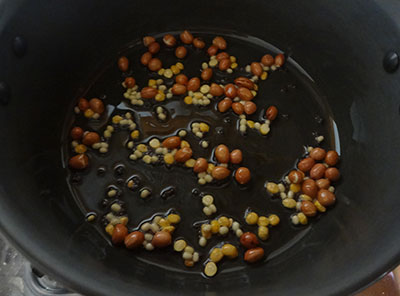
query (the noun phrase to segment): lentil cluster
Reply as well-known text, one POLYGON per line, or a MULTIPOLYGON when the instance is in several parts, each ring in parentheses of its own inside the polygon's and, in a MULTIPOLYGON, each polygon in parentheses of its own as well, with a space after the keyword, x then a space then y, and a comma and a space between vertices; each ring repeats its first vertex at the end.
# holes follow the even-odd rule
MULTIPOLYGON (((211 105, 222 115, 230 111, 237 119, 237 131, 239 136, 245 135, 249 129, 254 129, 262 136, 269 134, 272 122, 278 118, 277 106, 257 106, 256 100, 261 82, 267 80, 270 74, 284 66, 285 58, 283 54, 272 55, 266 54, 256 61, 244 67, 246 75, 236 77, 232 83, 222 84, 213 82, 213 77, 217 72, 232 74, 240 68, 238 59, 226 51, 229 45, 222 36, 215 37, 206 49, 206 42, 185 30, 178 37, 166 33, 160 40, 150 36, 143 37, 143 44, 147 51, 140 58, 141 65, 147 68, 152 77, 143 88, 139 86, 135 77, 126 75, 131 68, 129 59, 122 55, 116 63, 124 78, 122 82, 124 100, 132 107, 141 107, 150 102, 155 119, 161 122, 169 121, 169 110, 161 104, 166 100, 180 100, 183 104, 206 110, 211 105), (202 63, 198 77, 189 77, 184 74, 185 67, 184 60, 190 48, 206 51, 207 60, 202 63), (163 47, 173 48, 177 62, 167 67, 157 55, 163 47), (259 111, 261 115, 259 121, 250 120, 248 116, 259 111)), ((182 126, 171 134, 143 139, 137 116, 134 111, 123 113, 106 108, 102 100, 97 98, 90 99, 80 98, 74 109, 76 116, 95 122, 111 116, 101 133, 75 126, 70 131, 72 154, 67 164, 74 171, 82 171, 90 167, 90 153, 98 153, 104 156, 110 153, 109 145, 114 133, 129 133, 129 140, 124 144, 129 153, 129 161, 134 165, 140 162, 152 166, 177 166, 191 173, 199 185, 220 185, 230 178, 234 179, 241 188, 250 187, 251 173, 240 149, 219 143, 208 158, 196 156, 193 148, 195 144, 205 149, 209 147, 208 134, 213 127, 207 121, 193 121, 187 126, 182 126), (190 143, 187 137, 189 133, 200 141, 196 143, 190 143)), ((181 221, 181 215, 172 209, 164 213, 157 213, 136 225, 131 224, 118 186, 108 186, 102 203, 107 209, 102 218, 103 225, 113 244, 132 250, 143 248, 148 251, 172 247, 175 252, 180 253, 185 267, 192 267, 204 257, 204 275, 211 277, 217 274, 217 264, 225 259, 234 260, 242 253, 244 262, 252 263, 265 259, 264 250, 258 239, 265 242, 270 234, 270 228, 281 223, 277 214, 260 215, 250 209, 246 210, 242 224, 228 215, 217 214, 218 197, 205 193, 199 194, 202 206, 202 212, 207 220, 195 223, 194 227, 198 227, 198 244, 190 243, 192 238, 174 237, 174 232, 181 221), (194 249, 198 246, 204 248, 213 235, 221 240, 206 255, 194 249), (225 241, 231 232, 236 239, 237 244, 225 241), (254 232, 245 230, 253 228, 254 232)), ((281 197, 283 206, 296 211, 291 217, 291 223, 305 225, 313 217, 335 203, 335 188, 331 185, 340 179, 340 174, 336 166, 340 156, 334 151, 327 151, 318 147, 310 147, 295 169, 285 176, 282 182, 266 182, 266 188, 270 195, 281 197)), ((140 199, 146 200, 155 194, 150 186, 146 187, 138 176, 132 176, 120 183, 131 191, 138 191, 140 199)), ((171 185, 159 194, 165 201, 176 193, 176 188, 171 185)), ((96 221, 96 214, 92 213, 86 216, 88 222, 96 221)), ((125 167, 116 167, 116 173, 121 175, 125 167)), ((315 138, 318 143, 323 141, 323 135, 315 138)), ((98 175, 104 174, 104 169, 98 168, 98 175)))

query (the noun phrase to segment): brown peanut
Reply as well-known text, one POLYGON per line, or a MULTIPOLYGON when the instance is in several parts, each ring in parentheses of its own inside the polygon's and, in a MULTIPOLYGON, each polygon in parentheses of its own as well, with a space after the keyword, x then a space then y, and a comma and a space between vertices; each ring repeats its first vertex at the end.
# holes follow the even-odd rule
POLYGON ((89 164, 89 160, 87 156, 84 154, 80 154, 74 156, 69 159, 69 166, 74 169, 79 170, 85 169, 88 165, 89 164))
POLYGON ((264 257, 264 249, 260 247, 258 247, 256 248, 250 249, 245 252, 244 259, 247 262, 252 263, 256 262, 260 260, 264 257))
POLYGON ((302 185, 301 189, 303 193, 311 197, 311 198, 315 198, 316 197, 318 192, 318 188, 314 180, 310 179, 306 179, 302 184, 302 185))
POLYGON ((127 57, 123 56, 118 59, 118 66, 121 71, 124 72, 128 71, 129 67, 129 61, 127 57))
POLYGON ((328 151, 325 157, 325 164, 326 162, 329 166, 333 166, 337 164, 339 160, 339 156, 337 152, 333 150, 329 151, 328 151))
POLYGON ((244 110, 244 106, 241 103, 235 102, 231 105, 233 111, 235 111, 233 112, 239 115, 243 114, 244 110))
POLYGON ((176 83, 184 85, 187 85, 188 81, 188 77, 184 74, 180 74, 178 75, 177 75, 175 79, 176 83))
POLYGON ((213 56, 217 54, 218 50, 218 47, 214 45, 211 45, 207 50, 207 52, 209 56, 213 56))
POLYGON ((241 245, 247 249, 251 249, 257 247, 259 244, 259 242, 255 234, 251 232, 244 232, 240 237, 240 241, 241 245))
POLYGON ((243 158, 242 153, 242 151, 240 149, 237 149, 233 150, 230 154, 230 162, 233 164, 239 164, 241 163, 243 158))
POLYGON ((143 64, 145 66, 147 66, 152 58, 152 54, 149 52, 145 52, 141 57, 140 61, 142 65, 143 64))
POLYGON ((178 162, 185 162, 191 158, 193 153, 191 148, 189 147, 183 147, 176 152, 175 157, 175 161, 178 162))
POLYGON ((324 189, 320 189, 322 190, 319 190, 317 198, 321 205, 325 206, 329 206, 334 204, 336 199, 334 194, 328 190, 324 189))
POLYGON ((315 205, 310 201, 302 201, 301 204, 301 211, 308 217, 312 217, 316 215, 317 211, 317 209, 315 205))
POLYGON ((143 244, 144 240, 144 235, 142 232, 138 231, 134 231, 130 233, 125 237, 124 242, 127 249, 133 249, 139 247, 143 244))
POLYGON ((223 144, 221 144, 217 146, 215 150, 215 156, 218 162, 221 163, 228 163, 229 161, 229 150, 227 146, 223 144))
POLYGON ((237 96, 237 90, 235 85, 230 83, 226 85, 224 91, 225 91, 225 95, 229 98, 233 99, 234 98, 237 96))
POLYGON ((73 127, 70 133, 71 138, 74 140, 80 140, 82 137, 84 132, 82 128, 78 127, 74 127, 74 129, 73 127))
POLYGON ((171 91, 174 95, 182 95, 186 93, 186 86, 181 84, 177 84, 177 83, 173 85, 171 91))
POLYGON ((217 61, 219 62, 224 59, 229 59, 230 57, 228 53, 226 52, 221 52, 217 54, 216 57, 217 61))
POLYGON ((316 185, 317 185, 319 189, 328 189, 330 186, 330 180, 328 179, 320 179, 316 181, 316 185))
POLYGON ((278 109, 274 106, 270 106, 266 111, 266 118, 271 121, 275 120, 278 114, 278 109))
POLYGON ((219 70, 224 71, 228 69, 229 67, 230 69, 231 63, 230 59, 226 58, 220 61, 218 65, 219 69, 219 70))
POLYGON ((78 102, 78 107, 81 111, 85 111, 85 110, 89 109, 89 104, 88 100, 87 100, 84 98, 80 98, 78 102))
POLYGON ((160 44, 158 42, 154 42, 152 43, 148 46, 148 50, 151 54, 155 54, 159 52, 160 48, 160 44))
POLYGON ((149 62, 147 66, 148 66, 149 70, 153 71, 157 71, 161 69, 162 67, 162 63, 160 59, 156 58, 152 58, 149 62))
POLYGON ((254 97, 251 91, 247 88, 243 87, 239 87, 237 91, 237 94, 241 100, 248 101, 252 100, 254 97))
POLYGON ((248 115, 250 115, 256 112, 257 108, 256 104, 254 102, 250 101, 246 101, 244 105, 244 112, 248 115))
POLYGON ((153 246, 157 248, 162 248, 166 247, 170 245, 172 241, 172 238, 170 233, 166 231, 159 231, 154 234, 152 241, 153 246))
POLYGON ((188 91, 193 91, 193 92, 197 91, 200 87, 200 79, 198 77, 194 77, 192 78, 188 81, 187 88, 188 91))
POLYGON ((126 87, 129 88, 133 88, 136 84, 136 80, 132 77, 126 77, 124 81, 126 87))
POLYGON ((224 167, 220 166, 215 166, 211 174, 213 178, 217 180, 221 180, 227 178, 230 174, 230 170, 224 167))
POLYGON ((218 108, 219 112, 223 113, 224 112, 225 112, 231 108, 232 104, 232 100, 228 98, 226 98, 222 100, 218 103, 218 108))
POLYGON ((224 89, 219 85, 215 83, 212 83, 210 87, 210 94, 214 96, 220 96, 224 94, 224 89))
POLYGON ((253 75, 257 76, 261 76, 262 72, 263 74, 263 69, 260 63, 256 62, 252 62, 251 65, 251 71, 253 75))
POLYGON ((104 104, 100 99, 96 98, 92 98, 89 102, 89 105, 92 110, 96 113, 101 114, 103 113, 105 108, 104 105, 104 104))
POLYGON ((245 167, 241 167, 237 169, 235 173, 235 178, 238 183, 242 185, 247 183, 249 182, 251 178, 251 174, 249 169, 245 167))
POLYGON ((304 173, 302 171, 298 170, 293 170, 289 173, 288 177, 291 182, 295 184, 299 184, 303 181, 304 175, 304 173))
POLYGON ((297 168, 303 172, 308 172, 314 166, 315 162, 313 158, 309 157, 307 157, 300 161, 297 166, 299 167, 297 168))
POLYGON ((245 77, 239 77, 235 79, 234 82, 238 87, 244 87, 251 90, 254 88, 254 83, 249 79, 245 77))
POLYGON ((193 169, 194 172, 197 173, 205 172, 206 171, 208 167, 208 163, 206 159, 204 158, 198 158, 196 161, 194 166, 193 169))
POLYGON ((169 47, 173 47, 175 46, 177 42, 175 37, 174 36, 170 34, 166 34, 163 38, 163 41, 165 45, 169 47))
POLYGON ((144 87, 141 91, 141 97, 146 99, 150 99, 155 97, 158 92, 158 90, 152 87, 144 87))
POLYGON ((319 163, 317 163, 311 168, 310 173, 310 177, 315 180, 321 179, 324 176, 326 168, 323 164, 319 163))
POLYGON ((325 170, 325 178, 329 179, 331 181, 336 181, 340 179, 340 173, 338 169, 334 167, 330 167, 325 170))
POLYGON ((83 144, 87 146, 91 146, 96 143, 100 142, 100 137, 98 133, 94 132, 89 132, 85 134, 84 135, 82 141, 83 144))
POLYGON ((326 155, 326 151, 324 149, 317 147, 318 148, 313 148, 310 152, 310 157, 317 161, 320 161, 324 159, 326 155))
POLYGON ((151 36, 146 36, 144 37, 143 38, 143 43, 145 47, 147 47, 154 42, 155 42, 155 38, 151 36))
POLYGON ((221 50, 225 50, 227 46, 226 40, 222 37, 218 36, 214 38, 212 42, 217 48, 221 50))
POLYGON ((192 34, 188 31, 186 30, 184 31, 180 34, 180 38, 183 43, 186 44, 190 44, 192 43, 194 38, 192 34))
POLYGON ((169 149, 174 149, 180 146, 181 142, 181 138, 177 136, 172 136, 167 138, 162 142, 162 146, 169 149))
POLYGON ((275 61, 272 55, 268 54, 267 54, 262 57, 261 62, 264 66, 268 66, 269 67, 273 65, 274 65, 275 61))
POLYGON ((185 58, 185 57, 187 54, 187 50, 184 46, 180 46, 175 49, 175 54, 177 58, 181 59, 185 58))
POLYGON ((210 80, 213 74, 212 68, 207 68, 203 70, 201 74, 201 78, 205 81, 206 81, 210 80))
POLYGON ((205 43, 202 39, 198 38, 194 38, 193 42, 193 46, 196 48, 201 49, 205 47, 205 43))
POLYGON ((283 66, 284 62, 285 62, 285 58, 283 54, 278 54, 275 58, 275 65, 277 66, 281 66, 279 67, 283 66))
POLYGON ((112 240, 113 244, 119 244, 123 243, 125 238, 128 234, 128 230, 126 226, 122 224, 119 224, 115 225, 112 236, 112 240))

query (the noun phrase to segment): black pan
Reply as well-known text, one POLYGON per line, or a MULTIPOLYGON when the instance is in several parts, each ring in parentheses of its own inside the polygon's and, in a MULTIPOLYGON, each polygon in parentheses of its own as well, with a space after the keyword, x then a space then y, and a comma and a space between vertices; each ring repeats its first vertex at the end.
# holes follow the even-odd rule
MULTIPOLYGON (((61 2, 47 1, 0 1, 0 80, 1 188, 0 226, 2 231, 40 270, 57 278, 76 291, 90 295, 223 294, 242 295, 246 293, 280 295, 332 295, 349 294, 367 285, 399 263, 400 255, 398 248, 400 234, 396 209, 400 207, 398 182, 400 174, 396 167, 400 145, 399 124, 399 100, 400 86, 395 54, 383 64, 386 53, 400 49, 399 15, 400 5, 397 1, 364 1, 350 3, 311 1, 220 1, 216 2, 186 1, 165 2, 103 1, 61 2), (221 273, 213 279, 207 279, 194 272, 190 273, 146 263, 134 254, 112 247, 92 226, 84 222, 84 215, 75 202, 68 185, 60 147, 66 115, 77 97, 83 93, 105 66, 115 62, 119 52, 125 52, 128 45, 145 35, 184 30, 239 36, 250 36, 270 43, 290 57, 287 68, 291 72, 296 62, 313 78, 312 88, 317 90, 337 126, 340 141, 342 181, 337 192, 338 204, 319 220, 304 228, 289 247, 263 264, 221 273)), ((334 146, 332 138, 326 145, 334 146)), ((282 224, 281 233, 286 231, 282 224)))

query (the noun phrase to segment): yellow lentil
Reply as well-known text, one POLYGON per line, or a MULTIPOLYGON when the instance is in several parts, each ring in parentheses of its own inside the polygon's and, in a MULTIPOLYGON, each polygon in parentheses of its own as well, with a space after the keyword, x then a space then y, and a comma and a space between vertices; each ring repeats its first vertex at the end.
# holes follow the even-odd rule
POLYGON ((224 226, 228 227, 229 225, 229 219, 227 217, 223 216, 219 218, 218 219, 218 224, 219 222, 220 226, 224 226))
POLYGON ((167 220, 163 218, 159 220, 157 224, 162 227, 165 227, 170 225, 170 222, 167 220))
POLYGON ((260 216, 258 219, 257 224, 260 226, 268 226, 269 224, 269 220, 268 218, 264 216, 260 216))
POLYGON ((82 154, 86 152, 87 151, 87 147, 85 145, 81 144, 77 145, 75 148, 75 152, 79 154, 82 154))
POLYGON ((282 203, 284 207, 289 208, 295 208, 296 206, 296 201, 294 199, 290 198, 287 198, 283 200, 282 203))
POLYGON ((183 70, 184 69, 184 65, 180 62, 178 62, 177 64, 176 62, 176 67, 177 65, 178 69, 183 70))
POLYGON ((158 71, 158 75, 163 75, 165 71, 165 69, 163 68, 158 71))
POLYGON ((299 192, 301 188, 300 184, 296 184, 292 183, 291 185, 290 183, 290 191, 293 191, 295 193, 299 192))
POLYGON ((215 275, 217 271, 217 267, 215 263, 213 262, 208 262, 205 267, 204 270, 205 275, 209 277, 211 277, 215 275))
POLYGON ((180 73, 180 69, 175 65, 172 65, 171 67, 171 71, 174 72, 172 73, 176 75, 180 73))
POLYGON ((128 217, 125 216, 120 218, 120 223, 124 225, 128 225, 127 224, 129 220, 128 217))
POLYGON ((86 118, 90 118, 94 115, 94 111, 90 109, 86 109, 88 110, 85 110, 84 115, 86 118))
POLYGON ((224 255, 221 249, 222 248, 214 248, 211 252, 209 257, 211 261, 216 263, 220 261, 220 259, 221 261, 224 255))
POLYGON ((184 99, 184 103, 188 105, 192 104, 193 102, 193 98, 190 96, 186 96, 184 99))
POLYGON ((238 64, 235 62, 234 62, 231 64, 231 68, 234 69, 238 67, 238 64))
POLYGON ((269 234, 269 229, 265 226, 259 226, 258 231, 258 235, 261 240, 266 240, 268 238, 269 234))
POLYGON ((308 222, 307 218, 304 213, 300 212, 301 213, 297 214, 299 221, 302 225, 306 225, 308 222))
POLYGON ((169 226, 162 227, 163 232, 164 231, 168 231, 166 232, 172 233, 175 229, 175 227, 171 225, 169 226))
POLYGON ((245 219, 247 224, 252 225, 256 224, 258 220, 258 216, 255 212, 251 212, 249 213, 248 213, 245 219))
POLYGON ((172 78, 173 74, 172 70, 170 69, 166 69, 163 75, 168 78, 172 78))
POLYGON ((186 167, 193 168, 195 164, 196 160, 194 159, 190 159, 186 161, 185 164, 186 167))
POLYGON ((277 194, 279 191, 279 187, 276 183, 270 182, 268 182, 266 186, 267 191, 272 194, 277 194))
POLYGON ((148 150, 146 145, 144 144, 140 144, 135 148, 141 152, 147 152, 148 150))
POLYGON ((220 225, 217 220, 212 220, 211 223, 211 232, 214 234, 218 233, 220 228, 220 225))
POLYGON ((181 148, 188 147, 190 148, 190 145, 187 141, 183 140, 182 139, 180 146, 181 148))
POLYGON ((300 197, 302 200, 307 201, 312 201, 312 198, 309 196, 305 194, 301 194, 300 197))
POLYGON ((247 120, 247 124, 250 128, 254 128, 255 124, 255 122, 251 120, 247 120))
POLYGON ((148 82, 148 86, 151 87, 158 85, 157 84, 156 80, 154 79, 150 79, 148 82))
POLYGON ((182 239, 175 241, 174 246, 174 250, 178 252, 180 252, 184 250, 187 245, 186 241, 182 239))
POLYGON ((167 164, 173 164, 174 162, 174 156, 170 153, 168 153, 164 155, 164 162, 167 164))
POLYGON ((130 135, 132 139, 137 139, 139 136, 139 130, 135 130, 133 131, 132 131, 130 135))
POLYGON ((177 214, 169 214, 167 217, 167 221, 168 221, 172 224, 176 224, 180 222, 181 220, 180 216, 177 214))
POLYGON ((155 96, 155 100, 159 102, 160 102, 164 101, 166 97, 164 93, 162 91, 158 91, 160 92, 155 96))
POLYGON ((325 212, 326 210, 326 208, 322 205, 318 202, 320 201, 315 201, 314 204, 317 208, 317 210, 321 212, 325 212))
POLYGON ((260 80, 266 80, 268 76, 268 73, 267 72, 263 72, 260 78, 262 79, 260 80))
POLYGON ((105 229, 107 233, 111 236, 112 236, 114 230, 114 226, 112 224, 108 224, 105 229))
POLYGON ((215 165, 211 163, 208 164, 207 173, 211 174, 212 171, 215 167, 215 165))
POLYGON ((224 244, 222 247, 222 252, 224 256, 226 256, 231 259, 235 258, 238 256, 238 252, 237 248, 233 245, 231 244, 224 244))
POLYGON ((202 122, 202 123, 199 124, 200 131, 203 132, 208 132, 209 130, 209 125, 206 125, 208 124, 202 122))
POLYGON ((279 217, 277 215, 273 214, 268 217, 268 218, 270 222, 271 225, 274 226, 278 225, 280 221, 279 217))

